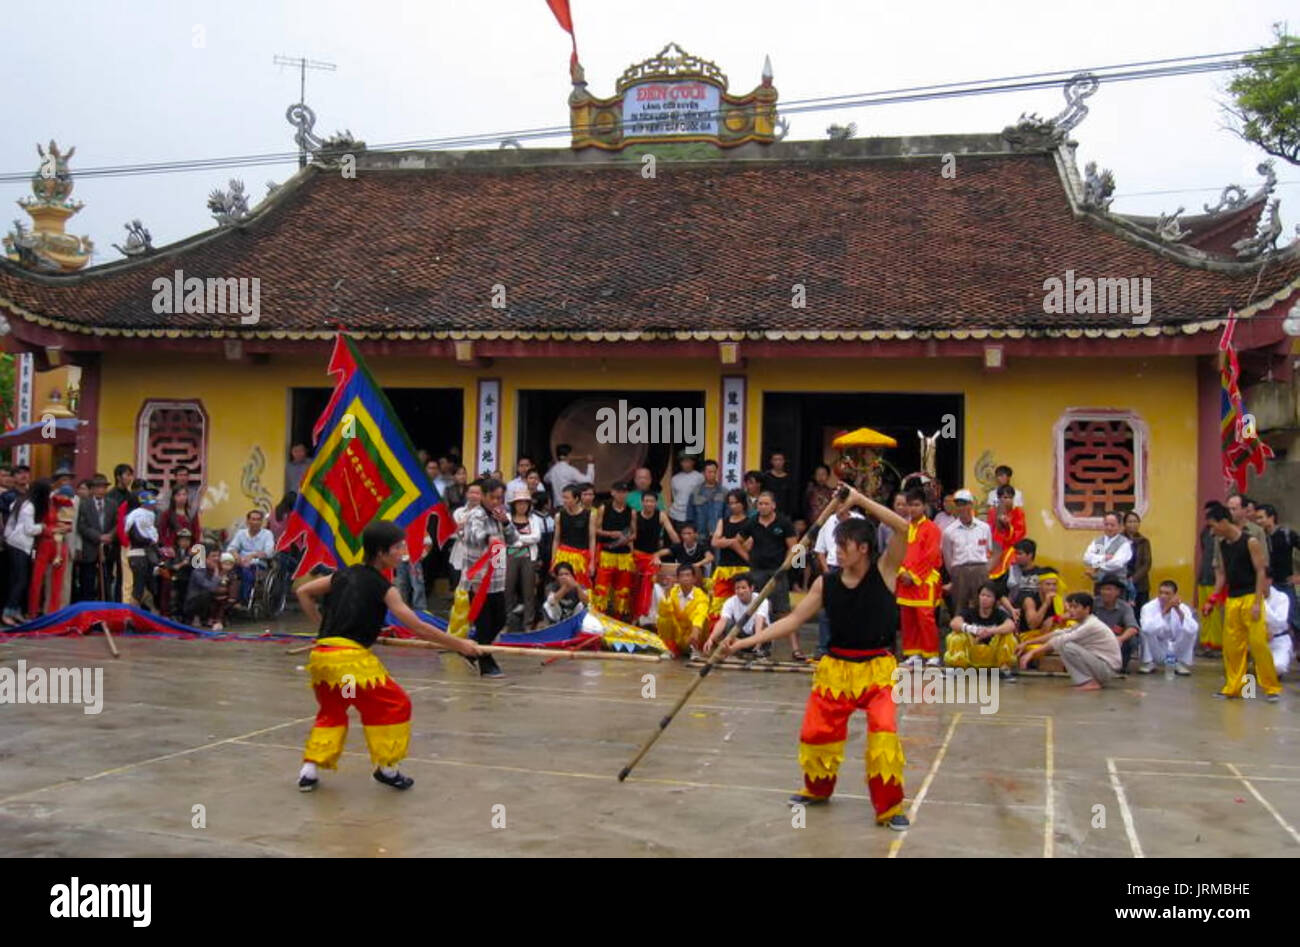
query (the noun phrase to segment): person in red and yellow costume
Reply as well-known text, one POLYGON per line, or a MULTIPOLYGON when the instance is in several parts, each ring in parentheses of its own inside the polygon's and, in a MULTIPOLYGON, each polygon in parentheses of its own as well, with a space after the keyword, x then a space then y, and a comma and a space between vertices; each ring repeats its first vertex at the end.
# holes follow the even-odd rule
POLYGON ((304 792, 314 790, 319 782, 318 767, 334 770, 343 751, 348 725, 348 707, 356 707, 361 717, 374 771, 374 780, 403 791, 415 781, 399 772, 396 765, 406 756, 410 735, 411 700, 371 650, 391 612, 401 624, 418 636, 471 658, 484 654, 472 639, 453 637, 420 620, 402 599, 398 589, 384 576, 396 569, 406 551, 405 532, 391 521, 376 521, 362 531, 363 562, 305 583, 295 592, 304 613, 321 627, 306 667, 320 708, 307 740, 297 786, 304 792), (323 600, 324 619, 317 600, 323 600))
POLYGON ((996 581, 1006 574, 1015 558, 1015 545, 1028 535, 1024 508, 1015 506, 1016 490, 1008 484, 996 488, 997 503, 988 511, 988 522, 993 540, 1000 548, 1000 553, 990 562, 989 579, 996 581))
POLYGON ((599 546, 599 556, 593 591, 591 597, 591 608, 625 622, 631 619, 631 594, 637 574, 633 553, 632 540, 634 511, 627 504, 629 484, 619 481, 611 486, 611 502, 599 508, 595 514, 594 530, 599 546))
POLYGON ((800 733, 799 760, 804 776, 804 790, 789 799, 792 804, 812 805, 830 801, 844 756, 848 722, 855 710, 862 709, 867 715, 866 780, 877 823, 901 831, 911 824, 903 812, 905 759, 897 731, 897 705, 894 692, 896 665, 893 649, 897 628, 892 616, 901 564, 907 553, 908 522, 893 511, 851 489, 845 504, 860 507, 894 530, 887 548, 872 562, 872 526, 864 519, 848 518, 834 527, 840 571, 819 577, 793 612, 756 634, 730 641, 726 652, 763 645, 767 641, 793 634, 825 606, 830 624, 829 653, 818 662, 800 733))
POLYGON ((923 487, 912 487, 905 493, 906 507, 910 520, 906 532, 907 552, 898 570, 896 586, 905 661, 912 663, 924 661, 933 666, 939 663, 940 639, 934 611, 941 593, 942 532, 926 515, 926 497, 923 487))
POLYGON ((657 619, 657 632, 674 656, 681 656, 698 647, 704 636, 709 607, 709 597, 696 583, 696 577, 693 565, 684 563, 677 566, 676 575, 677 582, 659 603, 657 619))

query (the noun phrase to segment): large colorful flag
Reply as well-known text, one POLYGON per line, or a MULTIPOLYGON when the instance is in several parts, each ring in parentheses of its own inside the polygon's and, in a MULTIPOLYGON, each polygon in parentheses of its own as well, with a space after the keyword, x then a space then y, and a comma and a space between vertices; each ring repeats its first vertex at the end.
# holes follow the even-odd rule
POLYGON ((578 63, 578 56, 576 48, 576 41, 570 8, 569 0, 547 0, 548 5, 563 29, 571 35, 572 49, 570 63, 570 68, 572 72, 578 63))
POLYGON ((446 542, 456 527, 444 502, 420 465, 410 441, 383 392, 370 373, 353 343, 340 331, 327 370, 337 378, 333 395, 312 431, 316 453, 301 482, 296 502, 278 546, 284 550, 302 538, 307 548, 294 578, 321 564, 337 569, 362 562, 362 529, 374 520, 389 520, 405 530, 410 554, 420 556, 430 513, 438 515, 438 542, 446 542))
POLYGON ((1253 468, 1257 476, 1263 474, 1267 460, 1274 456, 1272 449, 1260 439, 1253 423, 1247 424, 1242 395, 1239 386, 1240 368, 1233 341, 1236 324, 1235 312, 1231 312, 1219 344, 1221 392, 1221 454, 1225 486, 1244 494, 1247 488, 1248 469, 1253 468))

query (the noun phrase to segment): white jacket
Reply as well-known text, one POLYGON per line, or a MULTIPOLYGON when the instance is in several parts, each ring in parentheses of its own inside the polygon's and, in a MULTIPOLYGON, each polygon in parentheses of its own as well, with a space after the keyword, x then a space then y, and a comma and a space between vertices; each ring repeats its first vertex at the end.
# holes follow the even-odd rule
POLYGON ((36 536, 40 535, 44 530, 43 524, 36 524, 34 518, 34 503, 30 500, 23 500, 20 505, 16 515, 11 515, 10 519, 5 528, 4 534, 7 545, 28 554, 32 552, 36 536))

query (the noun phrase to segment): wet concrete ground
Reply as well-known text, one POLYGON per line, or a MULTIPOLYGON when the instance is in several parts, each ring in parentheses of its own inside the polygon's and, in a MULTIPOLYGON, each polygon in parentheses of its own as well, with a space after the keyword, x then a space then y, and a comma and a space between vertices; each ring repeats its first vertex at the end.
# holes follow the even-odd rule
POLYGON ((341 766, 311 795, 295 790, 300 752, 316 708, 302 669, 306 655, 287 656, 283 643, 119 639, 122 659, 110 659, 101 637, 0 642, 0 666, 103 666, 105 705, 97 717, 69 705, 0 705, 0 856, 219 856, 223 855, 482 856, 1116 856, 1245 857, 1300 854, 1300 694, 1290 688, 1280 704, 1210 699, 1222 680, 1218 663, 1202 659, 1190 679, 1134 676, 1097 694, 1072 693, 1064 678, 1027 678, 999 690, 999 712, 983 716, 975 705, 908 706, 901 722, 912 829, 902 834, 874 827, 863 781, 863 718, 854 719, 836 800, 806 812, 806 827, 798 828, 783 800, 800 783, 795 748, 810 675, 720 671, 710 676, 626 784, 614 778, 695 674, 681 665, 564 661, 543 668, 536 659, 502 658, 507 679, 481 682, 459 658, 384 648, 378 653, 414 701, 412 753, 402 768, 418 782, 403 794, 373 782, 359 722, 355 721, 341 766), (655 699, 642 697, 647 672, 655 675, 655 699))

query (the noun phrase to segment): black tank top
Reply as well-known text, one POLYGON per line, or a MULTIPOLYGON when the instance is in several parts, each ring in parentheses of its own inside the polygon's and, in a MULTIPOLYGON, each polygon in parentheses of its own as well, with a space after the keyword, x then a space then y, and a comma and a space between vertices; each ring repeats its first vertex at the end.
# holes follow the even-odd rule
POLYGON ((571 514, 564 510, 559 511, 557 518, 559 522, 560 541, 562 545, 581 550, 589 549, 590 538, 589 529, 591 512, 585 509, 577 514, 571 514))
POLYGON ((1228 597, 1236 597, 1255 593, 1256 576, 1248 545, 1248 534, 1243 531, 1237 542, 1220 541, 1220 547, 1228 589, 1228 597))
POLYGON ((865 577, 852 589, 843 584, 843 573, 832 573, 823 576, 823 600, 830 627, 830 647, 851 650, 893 650, 898 622, 898 616, 894 593, 890 592, 882 577, 876 564, 872 562, 865 577))
MULTIPOLYGON (((733 548, 722 548, 718 557, 718 567, 743 567, 747 565, 746 561, 733 548)), ((738 522, 732 522, 728 517, 722 520, 722 528, 723 538, 735 538, 749 521, 747 517, 738 522)))
MULTIPOLYGON (((626 506, 621 513, 610 504, 602 507, 601 529, 605 531, 628 531, 631 525, 632 509, 626 506)), ((602 540, 603 547, 612 552, 626 553, 629 549, 629 545, 625 540, 602 540)))
POLYGON ((647 518, 641 513, 636 514, 636 534, 634 540, 634 548, 638 551, 652 554, 663 548, 662 538, 663 530, 658 509, 652 517, 647 518))
POLYGON ((341 637, 353 640, 366 647, 372 646, 386 623, 387 609, 384 598, 391 584, 379 571, 367 565, 354 565, 336 572, 331 579, 330 587, 323 604, 323 619, 318 638, 341 637))

